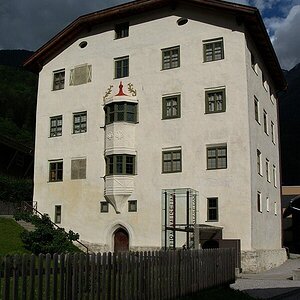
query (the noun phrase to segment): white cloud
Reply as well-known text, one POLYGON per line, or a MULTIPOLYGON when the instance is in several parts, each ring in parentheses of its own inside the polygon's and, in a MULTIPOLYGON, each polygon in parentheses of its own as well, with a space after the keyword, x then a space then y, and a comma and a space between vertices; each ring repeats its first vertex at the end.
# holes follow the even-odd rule
POLYGON ((300 36, 299 32, 300 24, 300 5, 296 5, 291 8, 286 18, 274 18, 266 19, 265 22, 268 28, 269 28, 274 32, 271 38, 274 47, 282 67, 282 68, 286 69, 290 69, 300 62, 300 36))

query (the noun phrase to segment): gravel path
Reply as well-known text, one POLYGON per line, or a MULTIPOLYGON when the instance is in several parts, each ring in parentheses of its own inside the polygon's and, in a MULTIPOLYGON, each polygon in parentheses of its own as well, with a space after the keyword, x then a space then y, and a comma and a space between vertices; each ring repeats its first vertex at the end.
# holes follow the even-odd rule
POLYGON ((246 292, 248 294, 253 297, 263 299, 283 299, 287 300, 298 299, 300 300, 300 280, 298 281, 292 280, 292 271, 296 269, 300 269, 300 258, 296 259, 290 259, 280 266, 262 273, 256 274, 242 274, 236 281, 236 283, 231 285, 231 288, 246 292))

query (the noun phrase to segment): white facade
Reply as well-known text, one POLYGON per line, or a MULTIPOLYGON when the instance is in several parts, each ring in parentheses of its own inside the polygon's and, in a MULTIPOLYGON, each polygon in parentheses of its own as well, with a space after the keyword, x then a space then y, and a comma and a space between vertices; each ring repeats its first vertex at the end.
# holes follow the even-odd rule
POLYGON ((114 231, 121 226, 128 231, 130 250, 162 248, 162 189, 191 188, 199 192, 197 208, 197 223, 223 227, 223 239, 241 239, 241 247, 243 251, 281 250, 281 226, 278 136, 277 101, 274 94, 269 92, 269 86, 275 91, 273 80, 246 28, 230 15, 204 9, 196 9, 180 5, 174 10, 168 7, 126 18, 106 22, 94 27, 89 34, 82 35, 44 65, 39 75, 37 114, 34 199, 37 203, 38 210, 55 219, 55 205, 61 205, 61 226, 79 233, 81 240, 97 250, 113 250, 114 231), (124 101, 137 103, 137 123, 119 122, 105 125, 104 105, 117 101, 119 97, 124 101), (116 154, 135 155, 135 175, 120 175, 106 176, 105 156, 116 154), (220 145, 227 148, 227 167, 218 169, 207 169, 207 148, 220 145), (226 105, 225 112, 207 113, 206 91, 225 89, 226 105), (162 153, 169 150, 181 150, 181 172, 162 173, 162 153), (224 59, 204 62, 204 41, 223 38, 224 59), (180 95, 180 118, 163 119, 163 96, 180 95), (72 68, 85 64, 91 65, 91 80, 85 84, 70 85, 70 73, 72 68), (176 46, 180 47, 180 66, 164 70, 162 66, 162 49, 176 46), (86 158, 86 179, 71 179, 71 160, 86 158), (129 56, 129 76, 115 79, 114 58, 129 56), (87 132, 73 134, 73 113, 87 112, 87 132), (63 160, 63 181, 49 182, 49 168, 51 161, 63 160), (207 198, 218 197, 218 221, 208 222, 207 198), (62 136, 50 137, 50 118, 62 115, 62 136), (129 21, 129 36, 116 40, 114 25, 129 21), (65 69, 64 89, 53 90, 54 71, 65 69), (100 212, 100 201, 117 201, 119 214, 110 204, 108 213, 100 212), (127 200, 137 200, 137 212, 128 212, 127 200), (259 124, 255 119, 254 96, 259 100, 259 124), (261 152, 261 176, 257 170, 257 149, 261 152), (119 92, 119 81, 123 81, 125 96, 115 96, 119 92), (267 113, 268 135, 264 131, 263 110, 267 113), (176 21, 182 17, 189 19, 186 24, 179 26, 176 21), (265 162, 268 158, 270 168, 268 181, 265 162), (250 50, 255 58, 256 66, 252 68, 250 50), (257 193, 261 193, 261 207, 258 207, 257 193), (88 45, 83 48, 78 46, 84 40, 88 45), (137 93, 127 90, 130 83, 137 93), (265 88, 262 83, 262 70, 266 81, 265 88), (276 173, 276 184, 273 177, 273 166, 276 173), (111 93, 105 94, 112 84, 111 93), (274 131, 272 142, 271 123, 274 131))

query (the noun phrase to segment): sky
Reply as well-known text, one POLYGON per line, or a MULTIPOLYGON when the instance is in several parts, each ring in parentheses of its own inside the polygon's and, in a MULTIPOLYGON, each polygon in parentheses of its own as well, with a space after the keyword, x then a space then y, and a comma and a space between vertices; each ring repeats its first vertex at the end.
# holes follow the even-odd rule
MULTIPOLYGON (((75 19, 84 14, 96 11, 122 3, 129 2, 128 0, 90 0, 86 1, 82 0, 0 0, 0 49, 17 49, 36 50, 75 19)), ((271 40, 280 62, 282 68, 288 70, 292 68, 300 62, 300 0, 231 0, 231 2, 255 6, 259 9, 264 21, 271 40)))

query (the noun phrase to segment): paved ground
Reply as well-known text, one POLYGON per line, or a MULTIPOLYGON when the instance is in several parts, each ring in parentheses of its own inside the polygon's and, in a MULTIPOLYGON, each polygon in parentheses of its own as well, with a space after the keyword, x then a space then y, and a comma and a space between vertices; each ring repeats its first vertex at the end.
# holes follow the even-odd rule
POLYGON ((265 299, 283 299, 287 300, 300 299, 300 281, 292 280, 292 271, 300 268, 300 257, 294 259, 290 259, 280 266, 271 270, 262 273, 256 274, 242 274, 236 281, 236 283, 231 285, 232 288, 245 292, 251 296, 256 298, 265 299))

